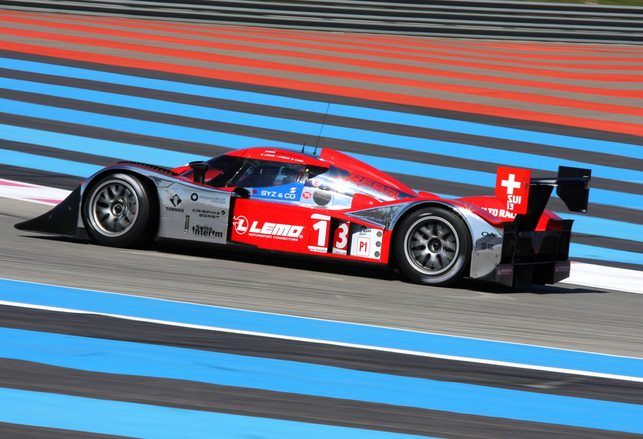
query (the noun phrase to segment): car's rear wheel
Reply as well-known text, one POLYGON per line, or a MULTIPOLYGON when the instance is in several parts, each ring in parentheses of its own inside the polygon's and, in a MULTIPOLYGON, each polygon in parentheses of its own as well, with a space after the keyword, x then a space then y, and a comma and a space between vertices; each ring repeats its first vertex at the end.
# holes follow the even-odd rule
POLYGON ((451 211, 437 207, 428 207, 414 212, 404 219, 398 226, 393 245, 397 262, 402 272, 413 282, 432 285, 447 285, 461 280, 469 266, 471 254, 471 239, 466 225, 460 217, 451 211))
POLYGON ((122 247, 132 246, 141 244, 151 239, 154 233, 154 213, 152 209, 156 199, 140 180, 130 175, 118 173, 105 177, 89 188, 84 198, 82 209, 83 219, 89 235, 96 242, 103 245, 122 247))

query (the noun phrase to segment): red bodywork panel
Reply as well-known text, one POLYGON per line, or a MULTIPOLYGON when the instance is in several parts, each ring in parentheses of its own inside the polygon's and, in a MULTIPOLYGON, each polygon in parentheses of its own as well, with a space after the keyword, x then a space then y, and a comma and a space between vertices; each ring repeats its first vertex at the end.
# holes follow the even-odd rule
POLYGON ((226 155, 250 158, 287 163, 303 163, 314 166, 328 167, 328 163, 305 154, 283 149, 263 147, 254 147, 245 149, 232 151, 226 154, 226 155))
POLYGON ((233 224, 230 231, 230 240, 255 246, 259 248, 315 255, 323 254, 327 256, 387 263, 389 250, 390 232, 346 216, 336 211, 331 211, 251 199, 236 199, 234 209, 233 224))
MULTIPOLYGON (((495 197, 487 196, 473 197, 461 198, 457 200, 478 206, 496 219, 493 221, 486 217, 485 218, 487 221, 495 225, 504 222, 509 222, 514 220, 516 214, 506 209, 506 203, 495 197)), ((559 231, 562 225, 562 219, 551 211, 546 209, 543 213, 537 226, 535 231, 543 231, 548 230, 559 231)))

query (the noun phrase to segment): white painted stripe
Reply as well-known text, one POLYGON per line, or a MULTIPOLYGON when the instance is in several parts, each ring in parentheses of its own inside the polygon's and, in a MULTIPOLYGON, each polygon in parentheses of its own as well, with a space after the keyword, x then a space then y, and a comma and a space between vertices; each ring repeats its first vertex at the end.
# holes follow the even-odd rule
POLYGON ((572 262, 570 277, 562 281, 563 283, 587 287, 598 288, 630 293, 643 294, 643 271, 630 270, 618 268, 601 266, 591 264, 572 262))
POLYGON ((636 377, 578 370, 533 365, 484 359, 469 357, 455 356, 375 346, 357 344, 276 334, 209 326, 199 325, 114 314, 93 312, 64 308, 39 305, 4 301, 0 301, 0 305, 60 312, 97 315, 133 321, 137 321, 156 324, 212 331, 271 338, 294 341, 338 346, 377 351, 464 362, 533 370, 568 374, 573 375, 643 383, 643 377, 636 377))
POLYGON ((0 179, 0 197, 15 199, 37 203, 51 205, 57 205, 69 195, 71 191, 42 186, 18 182, 4 179, 0 179))

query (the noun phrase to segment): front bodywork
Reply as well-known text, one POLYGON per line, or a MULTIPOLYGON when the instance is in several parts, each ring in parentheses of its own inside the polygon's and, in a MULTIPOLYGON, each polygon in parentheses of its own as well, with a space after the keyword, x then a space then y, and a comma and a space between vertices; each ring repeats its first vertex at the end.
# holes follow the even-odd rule
POLYGON ((157 239, 171 239, 225 244, 227 237, 230 212, 230 200, 233 192, 217 190, 182 179, 171 171, 146 165, 124 163, 105 168, 87 179, 64 200, 50 211, 43 215, 16 225, 17 229, 38 231, 65 235, 81 239, 89 239, 81 213, 82 200, 88 188, 97 180, 107 175, 122 172, 134 175, 146 180, 155 187, 158 200, 158 229, 155 235, 157 239))

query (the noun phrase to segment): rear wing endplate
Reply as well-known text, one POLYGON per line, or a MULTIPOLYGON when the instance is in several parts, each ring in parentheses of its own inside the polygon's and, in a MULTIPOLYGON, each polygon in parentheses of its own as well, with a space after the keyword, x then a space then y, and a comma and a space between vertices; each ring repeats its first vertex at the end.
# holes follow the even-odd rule
POLYGON ((534 178, 530 179, 527 209, 526 214, 517 214, 514 222, 514 226, 518 232, 535 230, 542 215, 545 209, 554 187, 556 187, 556 193, 565 204, 570 211, 579 212, 587 212, 589 194, 591 179, 591 169, 586 169, 561 166, 560 165, 557 178, 534 178))

